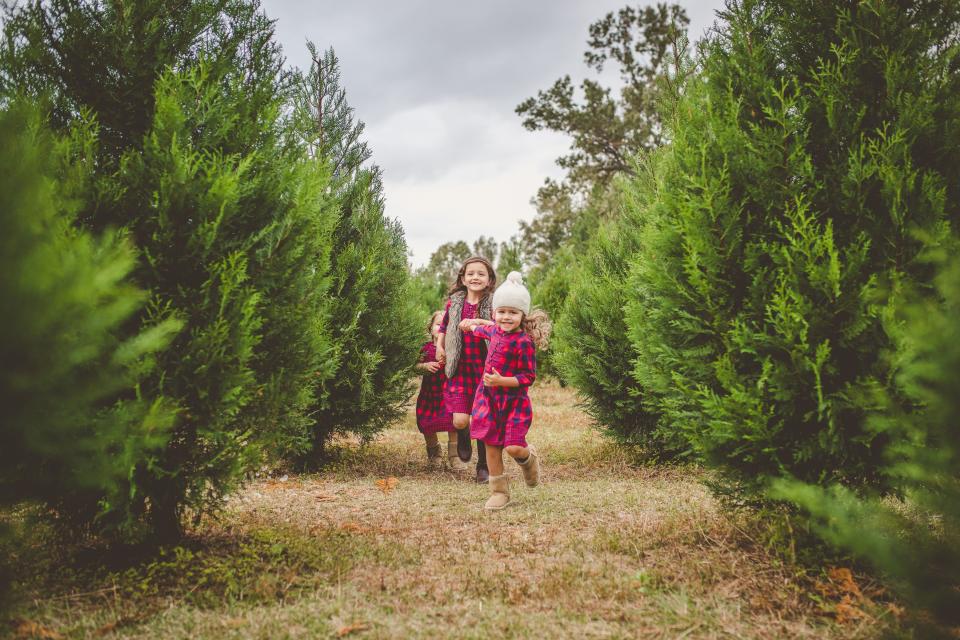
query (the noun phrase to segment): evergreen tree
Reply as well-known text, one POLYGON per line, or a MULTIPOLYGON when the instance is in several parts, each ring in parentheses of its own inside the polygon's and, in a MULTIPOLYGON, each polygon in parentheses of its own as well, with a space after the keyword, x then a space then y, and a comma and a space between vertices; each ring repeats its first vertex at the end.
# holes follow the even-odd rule
POLYGON ((244 198, 245 207, 261 206, 264 220, 272 219, 272 224, 259 238, 252 255, 254 280, 262 299, 260 310, 263 321, 260 342, 255 350, 253 365, 260 383, 255 399, 245 412, 245 420, 275 456, 294 457, 310 450, 315 419, 314 409, 323 396, 321 389, 335 374, 338 362, 330 315, 330 264, 334 226, 337 215, 336 201, 327 190, 329 183, 329 164, 306 159, 298 146, 263 149, 258 155, 250 186, 258 192, 257 197, 244 198))
POLYGON ((333 150, 334 177, 331 187, 337 208, 330 265, 330 326, 338 358, 336 372, 322 388, 314 417, 313 446, 308 459, 322 455, 325 443, 335 433, 356 433, 368 438, 399 416, 412 391, 408 383, 410 367, 416 360, 422 323, 411 300, 406 259, 407 248, 399 222, 385 217, 379 168, 364 165, 370 154, 365 142, 360 141, 363 124, 355 121, 341 85, 337 59, 332 49, 319 58, 314 47, 309 47, 314 61, 308 74, 301 80, 298 118, 301 138, 323 155, 333 150))
POLYGON ((632 206, 642 227, 629 285, 628 323, 637 358, 636 378, 648 390, 666 425, 682 432, 697 452, 741 487, 758 489, 771 477, 785 476, 816 484, 838 483, 853 487, 885 486, 883 451, 888 438, 869 426, 868 417, 876 408, 876 390, 887 387, 892 373, 885 354, 893 347, 881 321, 900 287, 929 280, 929 268, 916 260, 925 245, 945 236, 948 220, 957 220, 959 149, 952 141, 958 126, 957 3, 929 3, 912 7, 873 0, 847 5, 749 0, 729 3, 725 28, 706 43, 701 75, 686 84, 672 113, 669 150, 658 157, 651 179, 636 186, 646 194, 632 206))
POLYGON ((896 392, 879 398, 885 412, 870 418, 873 429, 889 434, 891 444, 887 451, 888 473, 903 500, 873 496, 866 500, 838 484, 828 489, 796 482, 780 481, 773 494, 802 506, 810 513, 819 532, 827 540, 858 555, 888 574, 902 593, 921 606, 929 607, 941 622, 952 625, 960 623, 960 440, 957 433, 960 422, 960 256, 955 245, 949 252, 952 256, 937 279, 937 296, 915 294, 886 323, 896 342, 896 392), (912 410, 904 411, 902 397, 908 398, 912 410))
POLYGON ((627 211, 620 219, 611 222, 594 237, 584 260, 572 275, 568 274, 569 290, 564 294, 565 304, 555 331, 554 357, 563 379, 577 388, 587 412, 603 430, 618 441, 647 446, 652 454, 671 455, 676 447, 673 440, 662 436, 658 430, 658 413, 646 407, 646 392, 630 375, 636 355, 630 347, 624 310, 629 294, 625 285, 629 266, 628 260, 638 251, 637 222, 627 211))
MULTIPOLYGON (((167 68, 184 69, 196 63, 202 55, 213 77, 225 77, 233 72, 248 92, 245 110, 254 115, 273 100, 272 92, 264 92, 263 77, 277 75, 282 59, 274 55, 262 55, 269 48, 273 30, 265 29, 257 0, 197 0, 121 2, 117 0, 31 0, 25 3, 8 5, 4 29, 4 41, 0 51, 0 89, 5 95, 22 94, 49 99, 50 122, 57 128, 69 127, 79 112, 90 111, 96 115, 98 126, 98 160, 107 171, 115 168, 126 149, 141 145, 154 117, 154 83, 167 68)), ((94 219, 94 225, 108 222, 94 219)))
POLYGON ((3 412, 0 458, 0 505, 6 507, 22 501, 43 501, 65 517, 71 498, 82 500, 91 495, 108 503, 123 497, 125 477, 140 460, 163 448, 174 416, 173 407, 161 400, 151 400, 140 392, 140 381, 155 369, 155 358, 179 327, 178 320, 167 320, 127 336, 124 327, 144 304, 148 296, 126 280, 135 264, 135 253, 124 233, 112 232, 98 238, 74 227, 74 218, 89 185, 95 127, 79 125, 68 138, 58 140, 43 131, 39 116, 19 102, 0 113, 0 289, 4 302, 2 341, 3 370, 0 374, 0 402, 3 412))
POLYGON ((175 310, 186 319, 186 329, 159 359, 159 371, 147 387, 150 393, 175 399, 182 408, 172 438, 162 456, 139 469, 126 510, 135 516, 145 512, 153 532, 163 539, 177 538, 185 508, 200 513, 217 505, 224 492, 232 487, 257 454, 251 445, 255 434, 238 419, 255 394, 257 383, 252 364, 263 321, 257 309, 261 299, 249 275, 249 230, 244 226, 242 205, 252 161, 249 157, 221 153, 202 138, 231 121, 233 99, 211 80, 203 65, 183 72, 164 74, 157 83, 155 120, 141 149, 130 149, 121 160, 121 171, 105 179, 95 211, 141 212, 128 223, 146 258, 137 279, 150 287, 157 311, 175 310))
POLYGON ((497 273, 503 273, 508 274, 512 271, 523 271, 523 249, 522 244, 519 238, 514 237, 509 240, 500 244, 496 266, 497 273))
POLYGON ((409 270, 409 293, 417 318, 423 318, 424 324, 433 312, 442 309, 446 301, 448 284, 436 277, 424 267, 416 270, 409 270))
POLYGON ((339 61, 332 47, 319 54, 314 43, 308 42, 307 47, 311 57, 311 68, 306 76, 299 78, 300 89, 296 94, 297 107, 296 116, 299 120, 299 135, 310 151, 312 157, 328 161, 333 178, 341 184, 348 184, 350 180, 372 156, 369 146, 361 137, 366 124, 354 118, 354 111, 347 101, 345 89, 342 85, 339 61))
POLYGON ((93 229, 123 225, 146 257, 135 278, 151 292, 151 303, 140 319, 149 324, 172 313, 184 318, 187 327, 169 350, 158 357, 159 369, 141 386, 147 398, 168 399, 182 407, 166 449, 156 456, 141 460, 120 503, 109 503, 100 524, 148 524, 147 531, 164 539, 178 536, 184 513, 200 514, 217 506, 222 496, 258 459, 262 446, 301 449, 308 445, 318 386, 333 374, 325 297, 334 216, 324 164, 309 163, 281 118, 292 90, 270 23, 255 3, 236 0, 128 3, 57 0, 12 9, 5 31, 4 86, 49 99, 55 125, 71 122, 79 112, 91 111, 100 128, 95 185, 77 220, 93 229))

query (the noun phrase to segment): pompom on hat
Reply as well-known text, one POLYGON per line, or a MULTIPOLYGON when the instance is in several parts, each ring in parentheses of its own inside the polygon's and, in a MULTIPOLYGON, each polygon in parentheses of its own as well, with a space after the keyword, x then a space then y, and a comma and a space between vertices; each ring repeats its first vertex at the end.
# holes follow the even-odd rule
POLYGON ((493 310, 502 307, 511 307, 520 310, 527 316, 530 311, 531 300, 530 293, 524 285, 521 274, 515 270, 509 273, 506 279, 496 290, 493 296, 492 303, 493 310))

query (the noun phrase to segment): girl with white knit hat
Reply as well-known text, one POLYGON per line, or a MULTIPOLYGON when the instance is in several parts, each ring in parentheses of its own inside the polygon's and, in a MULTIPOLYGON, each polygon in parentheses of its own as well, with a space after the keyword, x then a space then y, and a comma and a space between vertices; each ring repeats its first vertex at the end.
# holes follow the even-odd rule
POLYGON ((472 407, 470 424, 471 436, 486 444, 491 496, 484 507, 489 510, 500 510, 510 502, 509 479, 505 473, 502 454, 506 453, 518 462, 527 486, 536 486, 539 480, 540 460, 535 450, 527 444, 526 437, 532 421, 532 408, 527 390, 536 378, 536 347, 545 348, 550 329, 550 322, 543 310, 530 311, 530 295, 518 272, 511 272, 504 283, 495 290, 492 302, 494 320, 468 319, 460 323, 460 329, 489 341, 481 385, 477 388, 472 407))

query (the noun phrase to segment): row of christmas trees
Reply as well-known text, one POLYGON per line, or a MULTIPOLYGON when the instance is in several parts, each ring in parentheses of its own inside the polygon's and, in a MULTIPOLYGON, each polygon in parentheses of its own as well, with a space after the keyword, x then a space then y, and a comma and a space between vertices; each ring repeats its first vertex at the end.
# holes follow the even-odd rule
MULTIPOLYGON (((718 490, 742 500, 778 498, 800 513, 827 539, 875 563, 946 619, 957 620, 960 598, 960 256, 960 2, 909 3, 874 0, 825 4, 803 0, 736 0, 730 2, 694 60, 680 60, 663 85, 665 145, 641 158, 635 175, 621 183, 622 212, 595 236, 577 274, 561 283, 566 294, 556 332, 554 364, 584 395, 590 413, 618 439, 646 444, 666 456, 686 456, 718 470, 718 490)), ((556 283, 541 277, 545 297, 556 283)))
POLYGON ((215 509, 229 489, 268 458, 310 463, 337 431, 370 434, 395 417, 409 394, 407 379, 420 328, 404 293, 407 283, 406 246, 399 224, 385 217, 380 179, 340 85, 336 57, 310 48, 314 64, 308 73, 286 68, 271 25, 254 0, 103 2, 53 0, 10 7, 0 54, 0 267, 3 445, 0 449, 0 507, 26 501, 42 502, 75 531, 164 540, 177 538, 186 519, 215 509))

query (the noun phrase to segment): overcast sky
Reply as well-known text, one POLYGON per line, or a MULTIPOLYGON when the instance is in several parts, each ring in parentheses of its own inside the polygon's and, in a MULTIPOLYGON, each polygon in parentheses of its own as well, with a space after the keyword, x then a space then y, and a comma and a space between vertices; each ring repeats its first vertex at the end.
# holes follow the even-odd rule
MULTIPOLYGON (((348 100, 366 126, 366 138, 373 150, 373 159, 383 170, 388 215, 401 220, 415 267, 425 263, 440 244, 460 239, 471 243, 482 234, 504 241, 517 232, 520 219, 530 220, 536 212, 529 202, 545 178, 563 176, 554 159, 568 152, 569 139, 557 133, 525 131, 514 108, 567 73, 577 80, 589 73, 583 62, 589 24, 624 6, 647 4, 608 0, 489 0, 469 3, 455 0, 354 0, 350 2, 320 2, 304 0, 263 0, 264 11, 276 21, 276 31, 289 63, 304 69, 310 67, 305 42, 311 39, 321 50, 333 45, 340 62, 348 100)), ((711 25, 723 0, 682 1, 691 20, 690 36, 695 39, 711 25)))

